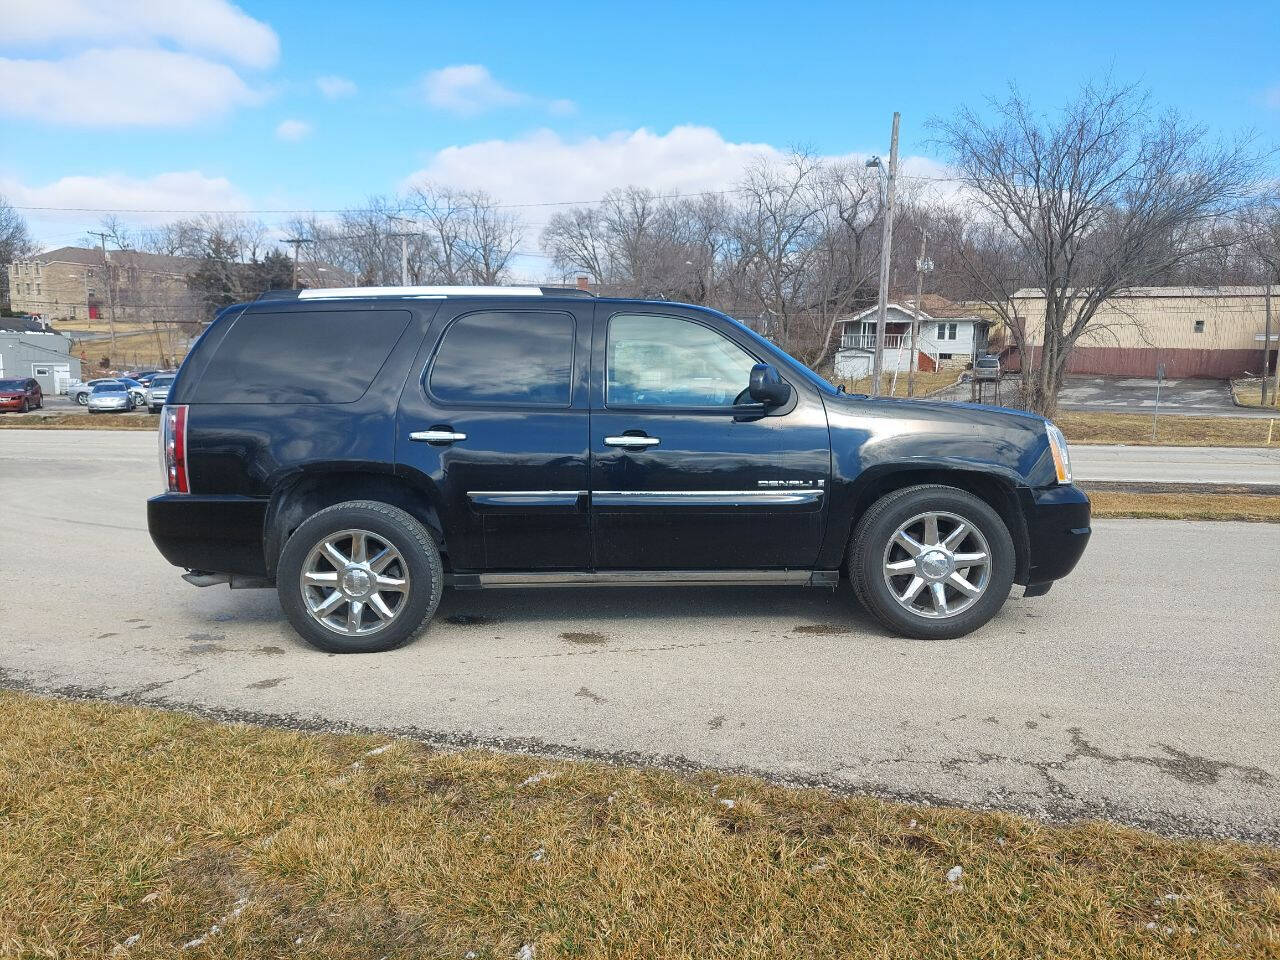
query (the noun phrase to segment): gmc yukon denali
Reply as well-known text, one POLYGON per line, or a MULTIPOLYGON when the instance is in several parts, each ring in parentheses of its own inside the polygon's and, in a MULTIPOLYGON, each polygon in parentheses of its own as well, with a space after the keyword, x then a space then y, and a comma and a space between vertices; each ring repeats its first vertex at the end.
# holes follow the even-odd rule
POLYGON ((804 584, 833 588, 846 578, 856 598, 891 632, 916 638, 951 639, 981 627, 998 612, 1015 583, 1037 596, 1074 568, 1090 536, 1090 501, 1072 484, 1067 445, 1059 429, 1042 417, 1006 409, 847 395, 749 329, 714 310, 680 304, 603 298, 556 288, 405 287, 284 291, 223 309, 195 345, 170 388, 160 422, 166 492, 148 501, 149 532, 160 551, 192 584, 275 587, 290 623, 312 644, 335 653, 383 650, 404 643, 430 621, 446 585, 458 589, 586 584, 804 584))

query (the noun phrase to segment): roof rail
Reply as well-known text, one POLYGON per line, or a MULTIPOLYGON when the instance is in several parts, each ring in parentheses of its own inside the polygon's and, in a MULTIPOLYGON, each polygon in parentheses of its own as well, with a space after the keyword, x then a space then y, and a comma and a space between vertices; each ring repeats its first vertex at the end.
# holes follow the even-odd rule
POLYGON ((317 288, 298 290, 269 290, 259 295, 257 300, 306 300, 376 298, 443 298, 465 296, 521 297, 533 296, 594 298, 595 294, 575 287, 533 286, 496 286, 436 285, 432 286, 381 286, 326 288, 317 288))

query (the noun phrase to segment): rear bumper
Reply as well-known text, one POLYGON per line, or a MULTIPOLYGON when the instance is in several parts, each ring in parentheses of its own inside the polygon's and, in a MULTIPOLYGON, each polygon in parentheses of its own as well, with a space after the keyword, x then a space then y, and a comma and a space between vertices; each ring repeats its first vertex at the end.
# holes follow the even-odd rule
POLYGON ((1028 537, 1028 564, 1026 583, 1030 585, 1047 583, 1067 576, 1074 568, 1085 550, 1091 533, 1090 520, 1090 503, 1086 493, 1070 484, 1041 489, 1023 491, 1023 505, 1028 537))
POLYGON ((263 577, 267 575, 263 545, 263 532, 268 500, 238 496, 214 496, 187 494, 164 494, 148 500, 148 527, 153 541, 165 559, 176 566, 192 570, 263 577))

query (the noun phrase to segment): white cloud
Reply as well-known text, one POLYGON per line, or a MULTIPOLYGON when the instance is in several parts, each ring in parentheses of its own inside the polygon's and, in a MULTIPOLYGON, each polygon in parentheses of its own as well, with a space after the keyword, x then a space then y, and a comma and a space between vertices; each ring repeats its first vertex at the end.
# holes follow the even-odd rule
POLYGON ((546 101, 507 87, 494 78, 487 67, 477 64, 450 66, 431 71, 424 76, 421 83, 422 93, 428 105, 465 116, 475 115, 492 109, 521 105, 537 106, 558 115, 572 112, 576 107, 573 101, 564 99, 546 101))
POLYGON ((295 119, 286 119, 277 126, 275 132, 277 139, 288 142, 297 142, 309 136, 312 131, 311 125, 307 122, 295 119))
POLYGON ((132 226, 164 223, 183 215, 172 211, 207 210, 235 212, 250 207, 247 199, 227 178, 207 176, 199 171, 175 171, 148 177, 135 177, 118 174, 98 176, 69 176, 41 185, 29 185, 15 179, 0 179, 0 190, 28 221, 34 236, 45 245, 64 245, 100 220, 104 209, 120 210, 119 216, 132 226), (29 209, 42 207, 62 209, 29 209))
POLYGON ((349 97, 355 94, 357 90, 356 84, 347 78, 335 75, 318 76, 315 82, 318 89, 325 98, 333 100, 349 97))
POLYGON ((275 64, 279 54, 279 40, 273 29, 225 0, 29 0, 0 0, 0 47, 29 52, 31 47, 44 44, 137 45, 158 42, 172 43, 180 48, 212 54, 247 66, 261 68, 275 64))
POLYGON ((0 59, 0 111, 53 124, 101 127, 118 126, 184 126, 224 114, 234 107, 261 102, 262 95, 252 90, 231 67, 188 54, 152 49, 119 48, 111 50, 91 50, 59 61, 0 59))
POLYGON ((736 183, 748 163, 758 157, 780 158, 786 152, 766 143, 734 143, 710 127, 684 125, 661 134, 643 128, 569 141, 546 129, 517 140, 493 140, 446 148, 436 153, 425 167, 410 175, 409 182, 432 181, 467 188, 482 188, 509 204, 594 200, 613 188, 637 185, 663 192, 694 192, 724 189, 736 183))
POLYGON ((272 28, 222 0, 0 0, 0 113, 26 117, 45 124, 93 127, 184 127, 225 114, 236 107, 258 103, 266 98, 241 76, 240 68, 269 68, 279 57, 279 41, 272 28))

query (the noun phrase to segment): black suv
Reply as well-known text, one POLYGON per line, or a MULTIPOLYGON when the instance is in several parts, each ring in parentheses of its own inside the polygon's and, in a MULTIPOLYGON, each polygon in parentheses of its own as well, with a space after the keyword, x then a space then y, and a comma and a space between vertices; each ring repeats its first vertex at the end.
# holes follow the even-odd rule
POLYGON ((291 623, 307 640, 329 651, 380 651, 410 639, 436 611, 442 589, 580 584, 806 584, 835 587, 845 573, 860 601, 894 633, 947 639, 973 631, 997 613, 1015 582, 1036 596, 1073 569, 1090 535, 1089 500, 1071 481, 1066 441, 1055 426, 1039 416, 979 406, 878 399, 842 393, 777 347, 725 315, 692 305, 602 298, 557 288, 453 288, 290 290, 222 310, 194 347, 170 389, 161 427, 168 492, 149 500, 148 521, 154 543, 193 583, 275 587, 291 623))

